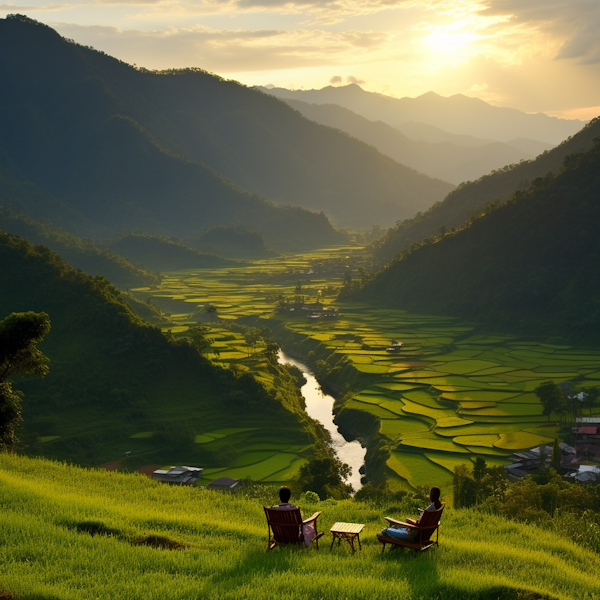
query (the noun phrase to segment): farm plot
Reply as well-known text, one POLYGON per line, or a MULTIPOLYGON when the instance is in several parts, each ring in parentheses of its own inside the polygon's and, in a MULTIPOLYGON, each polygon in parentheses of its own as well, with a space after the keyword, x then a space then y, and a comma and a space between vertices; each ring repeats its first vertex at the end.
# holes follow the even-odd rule
MULTIPOLYGON (((551 429, 542 430, 547 420, 533 391, 542 381, 571 381, 579 377, 578 389, 600 384, 600 351, 546 343, 511 335, 472 335, 473 327, 450 317, 413 314, 403 310, 383 309, 364 303, 336 302, 334 293, 321 297, 322 302, 340 309, 340 318, 326 322, 309 322, 306 318, 274 316, 273 312, 279 296, 293 298, 299 280, 307 301, 315 302, 319 290, 340 288, 345 271, 328 270, 322 266, 337 259, 344 261, 357 250, 349 245, 297 255, 278 257, 226 268, 183 271, 168 274, 158 288, 140 288, 135 294, 142 300, 150 300, 173 314, 159 325, 176 337, 186 336, 197 320, 213 326, 208 336, 215 340, 205 356, 226 366, 233 365, 240 371, 250 370, 264 381, 273 382, 266 365, 256 360, 261 348, 251 349, 240 334, 229 331, 226 323, 256 314, 285 321, 288 328, 349 359, 357 392, 344 406, 373 414, 380 419, 380 433, 396 443, 415 449, 410 452, 393 452, 408 461, 407 466, 390 473, 390 482, 421 485, 430 481, 425 464, 441 468, 440 462, 447 457, 478 455, 500 460, 516 445, 521 449, 552 437, 551 429), (206 310, 207 304, 218 308, 213 324, 206 310), (403 344, 394 354, 386 351, 395 339, 403 344), (423 446, 417 451, 417 440, 430 446, 438 440, 442 445, 434 449, 423 446), (413 454, 426 461, 411 460, 413 454)), ((276 452, 271 456, 253 464, 237 463, 241 469, 263 464, 279 456, 278 447, 251 441, 247 453, 276 452)), ((224 438, 212 437, 215 431, 199 432, 196 443, 209 447, 253 432, 243 432, 224 438)), ((294 460, 266 477, 272 478, 298 468, 294 460)), ((253 460, 258 454, 244 458, 241 452, 240 460, 253 460)))

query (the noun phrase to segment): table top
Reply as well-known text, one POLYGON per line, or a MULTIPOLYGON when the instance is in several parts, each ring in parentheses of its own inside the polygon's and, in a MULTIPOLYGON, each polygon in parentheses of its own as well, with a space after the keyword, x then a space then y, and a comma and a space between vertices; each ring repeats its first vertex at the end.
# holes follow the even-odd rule
POLYGON ((358 534, 363 530, 364 524, 347 523, 341 522, 337 522, 331 527, 330 532, 335 533, 347 533, 358 534))

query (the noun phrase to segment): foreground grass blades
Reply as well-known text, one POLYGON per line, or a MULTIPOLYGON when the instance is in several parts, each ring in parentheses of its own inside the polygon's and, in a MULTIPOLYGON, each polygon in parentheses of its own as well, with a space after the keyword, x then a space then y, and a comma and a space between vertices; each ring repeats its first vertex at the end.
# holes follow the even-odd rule
POLYGON ((285 547, 266 553, 266 525, 260 501, 196 489, 163 486, 142 476, 86 470, 64 464, 3 454, 0 458, 0 489, 2 508, 0 523, 0 591, 10 591, 17 600, 49 599, 74 600, 126 598, 132 600, 211 598, 361 599, 375 598, 467 600, 523 598, 592 599, 600 595, 599 557, 561 537, 561 533, 516 523, 463 510, 447 512, 440 532, 440 547, 418 556, 402 549, 383 553, 374 536, 384 524, 383 515, 402 517, 401 507, 383 507, 349 500, 336 503, 329 501, 303 507, 305 511, 323 510, 321 526, 327 533, 319 551, 285 547), (365 523, 361 551, 353 555, 344 547, 328 550, 329 529, 337 521, 365 523), (184 546, 177 551, 138 544, 147 538, 167 539, 184 546), (96 523, 95 529, 81 524, 96 523))

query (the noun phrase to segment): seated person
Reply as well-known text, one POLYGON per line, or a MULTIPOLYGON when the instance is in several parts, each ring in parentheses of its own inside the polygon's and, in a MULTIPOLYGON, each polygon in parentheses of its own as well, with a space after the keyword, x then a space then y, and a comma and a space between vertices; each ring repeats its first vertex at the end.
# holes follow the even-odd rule
POLYGON ((286 486, 282 486, 279 491, 280 504, 272 506, 272 509, 279 510, 295 510, 299 508, 296 505, 289 503, 291 492, 290 488, 286 486))
MULTIPOLYGON (((385 528, 381 531, 381 534, 390 538, 405 541, 412 541, 418 536, 418 529, 396 526, 385 528)), ((421 514, 418 520, 408 518, 404 521, 409 524, 418 525, 422 518, 424 512, 434 512, 439 509, 442 505, 440 501, 440 497, 441 493, 439 487, 435 486, 431 488, 429 496, 431 503, 421 514)))
MULTIPOLYGON (((291 495, 291 490, 286 486, 282 486, 279 491, 280 504, 270 507, 275 510, 287 511, 294 510, 298 510, 297 506, 289 502, 291 495)), ((309 523, 305 523, 299 526, 299 536, 303 536, 304 542, 306 547, 309 547, 311 542, 317 536, 316 525, 314 521, 309 523)))

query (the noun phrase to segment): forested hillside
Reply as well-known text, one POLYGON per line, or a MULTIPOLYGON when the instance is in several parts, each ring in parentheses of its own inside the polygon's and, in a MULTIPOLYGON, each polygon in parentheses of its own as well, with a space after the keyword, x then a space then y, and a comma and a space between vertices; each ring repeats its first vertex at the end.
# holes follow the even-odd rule
POLYGON ((103 278, 92 278, 68 266, 59 256, 42 246, 35 246, 17 237, 0 232, 0 319, 14 312, 45 312, 50 316, 51 330, 39 347, 50 360, 49 374, 42 381, 31 377, 14 381, 14 388, 24 391, 23 412, 25 430, 21 436, 28 452, 70 460, 85 465, 98 465, 122 457, 125 451, 135 450, 143 462, 163 464, 187 461, 207 467, 229 466, 244 449, 227 444, 218 456, 193 441, 196 435, 221 427, 241 427, 285 445, 314 443, 316 430, 301 408, 298 392, 283 368, 273 367, 281 382, 277 390, 268 389, 247 372, 237 375, 231 370, 215 366, 185 340, 172 342, 156 328, 143 323, 119 298, 119 293, 103 278), (130 436, 145 433, 138 439, 130 436))
POLYGON ((338 224, 363 226, 377 223, 387 225, 427 208, 452 190, 451 184, 429 178, 380 154, 374 149, 343 134, 307 120, 283 102, 232 81, 227 81, 198 69, 157 73, 137 69, 89 48, 70 43, 48 27, 20 16, 0 20, 0 51, 6 58, 0 66, 3 85, 0 89, 0 159, 14 186, 30 183, 64 202, 108 233, 135 227, 170 235, 193 237, 215 225, 242 225, 261 232, 268 243, 300 247, 337 241, 326 217, 287 207, 275 207, 263 199, 327 212, 338 224))
POLYGON ((399 162, 428 175, 456 184, 477 178, 498 168, 525 159, 533 158, 535 154, 514 147, 506 143, 490 141, 478 146, 463 146, 448 141, 435 143, 414 140, 397 129, 379 120, 372 121, 338 105, 330 104, 310 104, 296 100, 286 101, 306 117, 321 124, 337 128, 376 148, 381 152, 399 162))
POLYGON ((387 262, 397 253, 407 248, 413 243, 438 234, 441 228, 445 230, 461 226, 467 219, 480 212, 487 203, 506 200, 519 190, 525 190, 536 178, 546 176, 549 172, 556 173, 561 169, 565 157, 570 154, 585 151, 592 147, 596 138, 600 135, 600 118, 596 118, 589 123, 578 133, 555 148, 540 155, 534 160, 511 165, 482 177, 476 181, 464 183, 451 192, 443 201, 435 204, 427 211, 412 218, 400 222, 373 245, 373 251, 382 262, 387 262))
POLYGON ((111 247, 121 255, 148 268, 158 271, 164 271, 184 269, 214 267, 227 264, 231 262, 213 254, 202 253, 181 243, 164 237, 136 234, 129 234, 111 242, 111 247))
POLYGON ((109 279, 114 285, 123 289, 130 287, 137 287, 157 284, 160 279, 158 274, 133 264, 121 256, 106 248, 101 248, 91 240, 78 237, 47 223, 36 221, 26 216, 16 214, 0 205, 0 230, 24 238, 34 244, 43 244, 58 254, 73 267, 83 269, 89 276, 102 275, 109 279))
POLYGON ((532 329, 548 335, 557 334, 598 341, 600 329, 600 238, 597 234, 600 224, 600 140, 589 152, 567 157, 563 170, 558 174, 535 180, 528 190, 517 192, 509 202, 490 208, 461 230, 416 245, 384 269, 356 296, 400 307, 468 316, 495 326, 527 331, 532 329))

